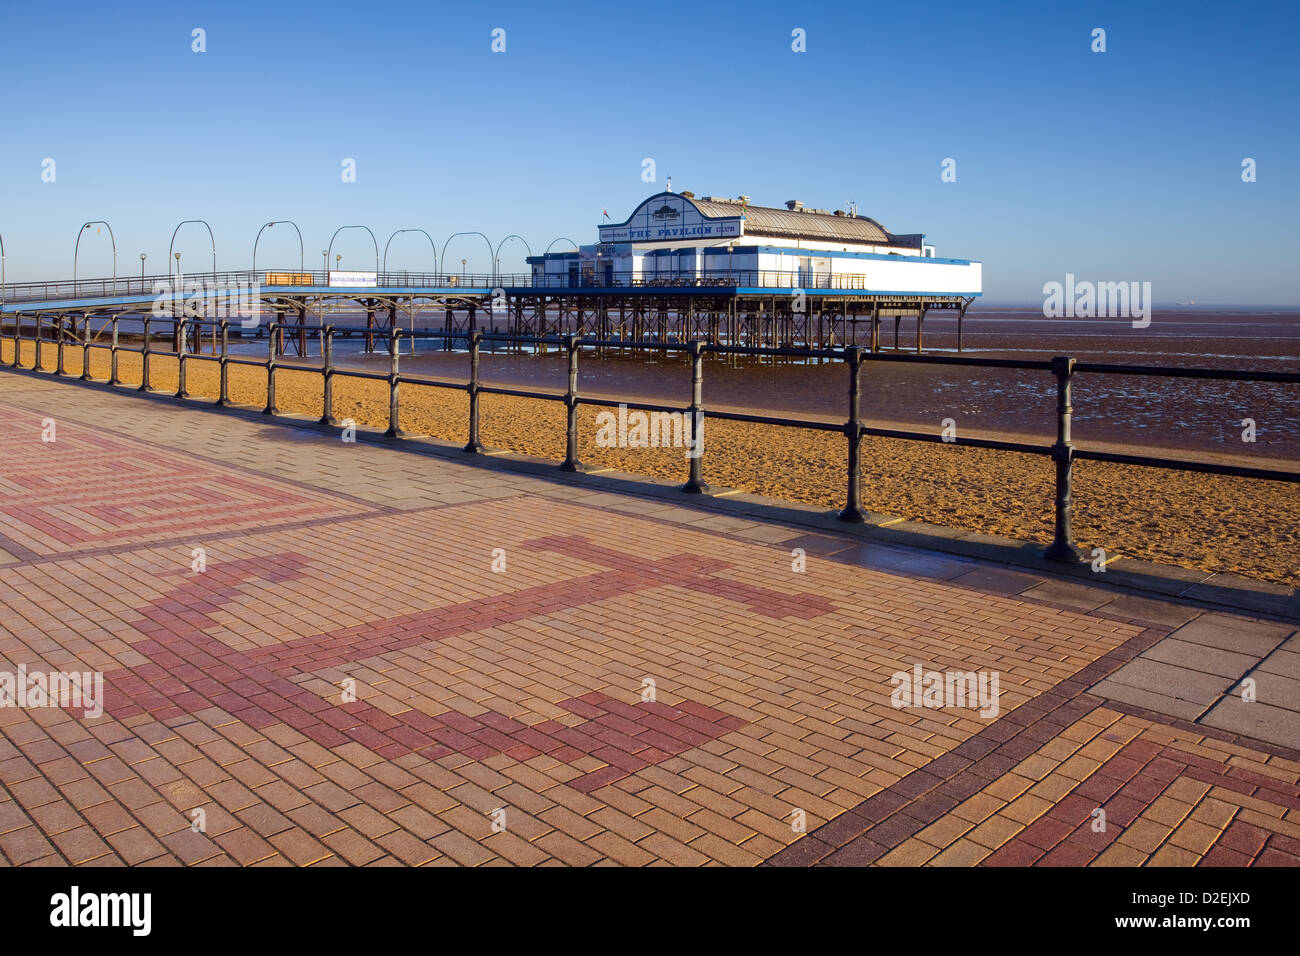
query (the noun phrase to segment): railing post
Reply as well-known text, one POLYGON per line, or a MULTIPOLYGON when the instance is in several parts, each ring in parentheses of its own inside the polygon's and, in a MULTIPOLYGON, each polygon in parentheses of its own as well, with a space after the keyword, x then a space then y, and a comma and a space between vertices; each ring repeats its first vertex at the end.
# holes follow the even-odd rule
POLYGON ((43 316, 38 313, 36 319, 34 350, 34 371, 42 371, 42 348, 44 331, 43 328, 43 316))
POLYGON ((334 332, 333 326, 328 326, 323 329, 322 360, 323 390, 323 413, 319 423, 327 425, 336 425, 337 421, 332 413, 332 392, 334 372, 332 354, 332 348, 334 332))
POLYGON ((276 347, 277 337, 280 327, 279 323, 273 322, 268 325, 268 356, 266 361, 267 377, 267 403, 262 414, 273 415, 278 414, 275 391, 276 381, 276 361, 277 351, 276 347))
POLYGON ((389 424, 384 434, 385 438, 397 438, 402 436, 399 421, 400 408, 399 403, 399 383, 400 332, 395 324, 389 329, 390 370, 388 378, 390 395, 389 424))
POLYGON ((21 336, 21 325, 22 317, 21 313, 14 313, 14 323, 13 346, 14 352, 12 362, 12 368, 20 368, 20 360, 19 355, 21 336))
POLYGON ((185 399, 189 397, 186 387, 186 359, 189 348, 189 332, 187 320, 182 316, 178 322, 176 339, 178 370, 178 387, 175 397, 185 399))
POLYGON ((585 470, 579 460, 578 453, 578 409, 579 401, 577 389, 579 347, 581 340, 577 334, 570 334, 565 341, 568 357, 568 377, 564 403, 567 409, 566 422, 566 457, 561 466, 561 470, 569 472, 579 472, 585 470))
POLYGON ((120 384, 119 375, 119 317, 115 314, 111 321, 110 368, 110 376, 108 384, 116 386, 120 384))
POLYGON ((1056 467, 1054 540, 1042 555, 1048 560, 1066 563, 1077 563, 1083 560, 1082 554, 1074 545, 1072 539, 1072 479, 1073 449, 1071 435, 1072 406, 1071 401, 1071 380, 1075 360, 1069 357, 1059 356, 1053 358, 1051 365, 1057 384, 1057 442, 1052 446, 1051 457, 1056 467))
POLYGON ((150 381, 151 363, 151 320, 149 314, 144 314, 143 319, 144 329, 142 349, 142 380, 138 390, 145 392, 153 392, 150 381))
POLYGON ((216 403, 217 407, 231 407, 231 402, 229 396, 228 362, 229 356, 228 346, 229 330, 229 320, 222 319, 220 323, 220 356, 218 361, 219 375, 219 396, 216 403))
POLYGON ((65 348, 66 326, 67 317, 64 313, 58 317, 57 358, 55 376, 62 376, 66 375, 65 360, 65 348))
POLYGON ((681 489, 684 493, 703 494, 709 492, 709 487, 702 477, 704 409, 702 387, 703 342, 696 340, 689 343, 688 352, 691 362, 692 382, 691 403, 687 412, 690 422, 692 446, 688 451, 689 469, 688 481, 681 489))
POLYGON ((90 372, 90 361, 91 335, 89 321, 89 315, 83 315, 83 347, 81 381, 88 381, 91 379, 90 372))
POLYGON ((850 373, 849 394, 849 416, 845 426, 845 432, 848 443, 848 469, 846 506, 838 515, 839 520, 854 523, 864 523, 865 516, 861 506, 861 476, 860 457, 861 435, 860 396, 860 377, 862 362, 862 348, 854 346, 844 350, 850 373))
POLYGON ((484 449, 479 436, 479 393, 481 388, 479 379, 480 345, 483 335, 481 331, 476 330, 471 332, 469 337, 470 355, 470 377, 467 389, 469 397, 469 440, 463 451, 474 454, 482 454, 484 449))

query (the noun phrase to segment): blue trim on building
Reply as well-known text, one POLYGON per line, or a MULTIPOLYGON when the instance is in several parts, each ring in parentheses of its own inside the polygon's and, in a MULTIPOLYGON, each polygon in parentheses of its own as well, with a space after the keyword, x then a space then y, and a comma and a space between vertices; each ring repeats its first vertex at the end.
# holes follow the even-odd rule
POLYGON ((756 248, 762 253, 781 253, 803 257, 823 258, 827 257, 864 259, 888 261, 906 261, 960 265, 983 264, 980 260, 955 259, 907 255, 850 252, 829 250, 807 249, 792 247, 764 246, 756 248))

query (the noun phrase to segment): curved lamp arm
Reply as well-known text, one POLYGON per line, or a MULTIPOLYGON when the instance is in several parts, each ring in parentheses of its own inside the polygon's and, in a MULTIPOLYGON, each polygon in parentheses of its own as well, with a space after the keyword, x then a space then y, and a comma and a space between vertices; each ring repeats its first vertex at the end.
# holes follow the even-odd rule
POLYGON ((363 225, 346 225, 348 226, 339 227, 331 238, 329 246, 326 252, 326 264, 328 263, 329 255, 332 251, 332 245, 339 232, 349 229, 363 229, 370 235, 375 251, 375 257, 376 273, 378 277, 380 261, 379 248, 373 232, 367 227, 363 225))
POLYGON ((444 244, 442 258, 445 267, 445 256, 446 250, 452 239, 460 236, 477 235, 483 238, 488 248, 490 257, 494 258, 495 252, 489 240, 482 232, 463 232, 453 233, 444 244))
POLYGON ((177 225, 173 233, 169 247, 168 261, 169 265, 169 276, 170 274, 171 264, 174 259, 174 242, 177 234, 182 226, 186 224, 201 224, 205 226, 209 234, 212 252, 212 269, 214 277, 217 271, 216 265, 215 240, 211 227, 206 220, 198 219, 192 220, 184 220, 177 225))
POLYGON ((110 224, 106 221, 100 220, 85 222, 79 230, 76 244, 74 247, 74 295, 75 293, 77 274, 77 261, 79 250, 79 245, 82 233, 92 225, 100 224, 104 226, 108 229, 112 246, 113 264, 113 274, 114 282, 116 279, 116 251, 115 238, 110 224))
POLYGON ((528 252, 530 258, 533 254, 530 246, 522 237, 515 234, 511 234, 503 238, 496 248, 493 259, 494 269, 494 274, 499 282, 499 254, 501 249, 505 242, 511 239, 516 239, 523 242, 528 252))
POLYGON ((573 247, 573 251, 578 251, 578 244, 573 240, 566 237, 558 237, 552 241, 546 248, 543 255, 547 255, 555 243, 561 241, 568 241, 573 247))
POLYGON ((277 224, 288 224, 293 225, 297 234, 300 246, 300 273, 303 272, 305 264, 305 258, 302 234, 296 223, 289 220, 280 220, 265 223, 259 230, 255 239, 252 256, 252 271, 256 274, 256 255, 258 243, 261 233, 265 228, 272 227, 277 224))
POLYGON ((438 268, 438 251, 434 241, 427 231, 421 228, 408 228, 394 231, 388 239, 385 245, 383 255, 383 271, 386 275, 387 270, 386 265, 386 258, 388 249, 394 237, 400 234, 417 232, 423 234, 426 238, 430 242, 434 257, 434 272, 436 275, 438 268))

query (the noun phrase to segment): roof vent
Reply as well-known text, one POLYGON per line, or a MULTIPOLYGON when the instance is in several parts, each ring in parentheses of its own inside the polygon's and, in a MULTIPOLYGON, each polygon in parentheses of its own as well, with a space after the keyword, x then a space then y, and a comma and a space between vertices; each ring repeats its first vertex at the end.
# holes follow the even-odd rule
POLYGON ((838 209, 834 211, 834 215, 838 217, 843 217, 845 214, 843 210, 838 210, 838 209))
POLYGON ((803 209, 804 205, 803 201, 797 200, 787 200, 785 203, 786 207, 791 211, 800 211, 803 209))
POLYGON ((681 191, 680 195, 686 198, 691 199, 695 199, 695 194, 691 191, 681 191))

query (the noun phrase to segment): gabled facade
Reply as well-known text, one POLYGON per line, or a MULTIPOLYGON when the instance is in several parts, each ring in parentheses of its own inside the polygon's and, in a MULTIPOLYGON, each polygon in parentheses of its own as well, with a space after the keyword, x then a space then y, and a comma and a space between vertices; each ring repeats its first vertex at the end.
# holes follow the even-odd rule
POLYGON ((841 288, 904 293, 979 294, 982 286, 981 265, 968 260, 938 259, 921 234, 892 234, 876 220, 851 214, 804 208, 802 203, 790 200, 784 209, 750 205, 746 199, 697 198, 691 193, 662 192, 645 199, 624 222, 599 225, 599 242, 574 251, 528 258, 536 284, 549 286, 706 285, 775 288, 841 288))

